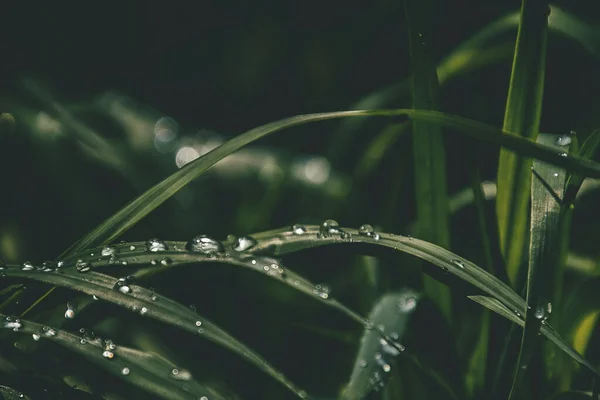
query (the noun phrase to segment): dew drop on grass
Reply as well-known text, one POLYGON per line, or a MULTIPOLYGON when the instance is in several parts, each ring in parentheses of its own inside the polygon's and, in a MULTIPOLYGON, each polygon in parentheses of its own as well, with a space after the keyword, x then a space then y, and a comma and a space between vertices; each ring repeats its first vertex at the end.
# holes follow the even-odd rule
POLYGON ((57 266, 55 262, 51 261, 46 261, 42 263, 42 271, 45 272, 52 272, 56 270, 57 268, 57 266))
POLYGON ((9 316, 8 316, 4 319, 3 326, 3 327, 7 329, 11 329, 15 332, 19 330, 22 326, 21 320, 17 318, 16 319, 9 316))
POLYGON ((147 244, 149 251, 154 252, 166 251, 168 249, 167 248, 166 244, 158 239, 154 238, 155 239, 150 239, 147 243, 147 244))
POLYGON ((145 315, 148 311, 149 310, 145 307, 142 307, 140 311, 140 315, 145 315))
POLYGON ((33 265, 30 261, 25 261, 27 262, 24 262, 21 268, 22 271, 31 271, 35 269, 33 265))
POLYGON ((213 254, 222 253, 224 250, 222 243, 216 240, 205 235, 200 235, 193 238, 187 245, 187 249, 191 251, 198 252, 209 255, 213 254))
MULTIPOLYGON (((568 135, 562 135, 558 137, 556 143, 557 145, 564 146, 569 145, 572 141, 571 137, 568 135)), ((573 132, 572 130, 571 132, 573 132)))
POLYGON ((56 335, 56 331, 50 327, 48 326, 43 326, 42 331, 43 335, 47 337, 51 337, 56 335))
POLYGON ((561 152, 560 154, 559 152, 559 156, 563 157, 567 157, 569 155, 565 152, 561 152))
POLYGON ((101 255, 104 256, 110 256, 116 254, 117 250, 117 248, 113 246, 105 246, 101 251, 101 255))
POLYGON ((67 305, 67 309, 64 314, 65 318, 69 319, 73 319, 74 318, 76 314, 74 305, 70 302, 68 302, 67 305))
POLYGON ((372 226, 368 224, 364 224, 359 227, 359 234, 366 236, 369 236, 374 233, 374 230, 372 226))
POLYGON ((130 373, 130 369, 127 367, 123 367, 121 371, 121 374, 125 376, 129 375, 130 373))
POLYGON ((253 238, 249 236, 243 236, 236 239, 233 249, 237 251, 245 251, 253 247, 257 244, 257 241, 253 238))
POLYGON ((103 357, 110 360, 114 358, 114 353, 112 351, 108 350, 104 350, 102 354, 103 357))
POLYGON ((368 362, 365 360, 360 360, 359 362, 359 366, 362 368, 366 368, 368 366, 368 362))
POLYGON ((328 299, 330 294, 331 290, 327 285, 321 284, 316 284, 313 290, 313 293, 324 299, 328 299))
POLYGON ((291 229, 293 234, 297 235, 301 235, 306 233, 306 228, 304 225, 298 224, 294 224, 291 229))
POLYGON ((455 259, 454 259, 450 261, 459 267, 459 268, 463 269, 465 268, 464 264, 461 260, 455 259))
POLYGON ((163 266, 169 266, 172 262, 172 260, 171 259, 167 257, 163 257, 160 261, 160 264, 163 266))
POLYGON ((189 381, 191 378, 191 374, 189 371, 181 369, 174 368, 171 372, 171 377, 176 380, 183 381, 189 381))
POLYGON ((90 271, 91 267, 90 263, 83 261, 85 260, 79 259, 76 263, 76 270, 81 273, 84 273, 90 271))
POLYGON ((32 334, 32 337, 34 341, 39 341, 41 337, 39 334, 32 334))

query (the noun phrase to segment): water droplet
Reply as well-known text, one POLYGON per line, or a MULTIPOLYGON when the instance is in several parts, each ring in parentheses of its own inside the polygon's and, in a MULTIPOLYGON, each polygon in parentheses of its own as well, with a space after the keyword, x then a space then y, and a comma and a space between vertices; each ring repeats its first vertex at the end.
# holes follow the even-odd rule
POLYGON ((542 307, 537 307, 534 313, 535 318, 539 319, 543 319, 545 316, 545 309, 542 307))
POLYGON ((569 155, 565 152, 561 152, 560 154, 559 152, 559 156, 563 157, 567 157, 569 155))
POLYGON ((365 360, 360 360, 359 362, 359 366, 362 368, 366 368, 368 366, 368 362, 365 360))
POLYGON ((391 368, 392 367, 388 364, 384 364, 382 367, 383 371, 386 372, 390 372, 391 368))
POLYGON ((374 233, 374 230, 372 226, 368 224, 364 224, 359 227, 359 234, 367 236, 374 233))
POLYGON ((16 319, 9 316, 8 316, 4 319, 3 326, 4 328, 11 329, 16 332, 17 331, 22 327, 22 323, 21 323, 20 319, 16 318, 16 319))
POLYGON ((30 261, 25 261, 27 262, 24 262, 21 268, 22 271, 30 271, 35 269, 35 267, 33 265, 30 261))
POLYGON ((149 310, 145 307, 142 307, 140 311, 140 315, 145 315, 148 311, 149 310))
POLYGON ((67 309, 64 314, 65 318, 69 319, 73 319, 75 316, 75 311, 71 309, 67 309))
POLYGON ((147 244, 149 251, 154 252, 164 251, 168 250, 166 244, 158 239, 154 238, 155 239, 150 239, 147 243, 147 244))
POLYGON ((558 177, 560 175, 558 173, 554 173, 553 175, 554 177, 558 177))
POLYGON ((113 246, 105 246, 101 251, 101 255, 104 256, 109 256, 113 255, 117 253, 117 248, 113 246))
POLYGON ((127 294, 131 292, 131 290, 129 286, 125 285, 121 286, 120 286, 118 290, 122 293, 127 294))
POLYGON ((81 273, 84 273, 90 271, 91 267, 90 263, 83 261, 85 260, 79 259, 76 263, 76 270, 81 273))
POLYGON ((234 250, 239 251, 245 251, 251 248, 257 244, 257 241, 253 238, 249 236, 238 237, 234 245, 234 250))
POLYGON ((152 295, 151 298, 152 301, 156 301, 158 300, 158 296, 156 295, 152 295))
POLYGON ((223 245, 218 241, 205 235, 200 235, 193 238, 187 245, 187 249, 191 251, 200 252, 204 254, 210 254, 223 253, 224 249, 223 245))
POLYGON ((125 376, 129 375, 130 373, 130 369, 127 367, 123 367, 121 371, 121 374, 125 376))
POLYGON ((328 299, 330 294, 331 290, 327 285, 321 284, 316 284, 313 290, 313 293, 324 299, 328 299))
POLYGON ((463 269, 465 268, 464 264, 461 260, 455 259, 454 259, 450 261, 459 267, 459 268, 463 269))
POLYGON ((172 369, 171 374, 174 379, 182 381, 189 381, 191 378, 191 374, 189 371, 175 368, 176 369, 172 369))
POLYGON ((167 257, 163 257, 160 261, 160 264, 163 266, 169 266, 172 262, 172 260, 171 259, 167 257))
POLYGON ((202 322, 198 320, 198 321, 195 322, 195 324, 198 328, 199 327, 202 325, 202 322))
POLYGON ((83 345, 87 343, 87 340, 84 338, 83 337, 80 341, 80 345, 81 344, 83 345))
POLYGON ((416 308, 417 304, 417 299, 415 295, 413 294, 405 294, 398 300, 397 304, 399 311, 404 313, 412 311, 416 308))
POLYGON ((151 260, 151 265, 156 266, 158 264, 158 260, 154 259, 151 260))
POLYGON ((96 295, 92 295, 93 300, 99 300, 99 299, 96 295))
POLYGON ((56 335, 56 331, 48 326, 43 326, 42 331, 43 335, 47 337, 51 337, 56 335))
POLYGON ((129 248, 130 251, 133 251, 137 248, 133 245, 131 245, 129 248))
POLYGON ((521 314, 518 310, 514 310, 515 315, 519 317, 521 317, 521 314))
POLYGON ((114 353, 112 351, 106 350, 104 352, 103 350, 102 356, 107 359, 113 359, 114 357, 114 353))
POLYGON ((32 336, 33 340, 38 341, 40 340, 41 336, 37 334, 32 334, 32 336))
POLYGON ((291 229, 294 235, 301 235, 305 233, 306 233, 306 228, 304 225, 298 224, 294 224, 291 229))
POLYGON ((551 314, 552 312, 552 305, 549 301, 549 303, 547 303, 547 305, 546 309, 548 314, 551 314))
POLYGON ((57 266, 55 262, 51 261, 46 261, 42 263, 42 271, 45 272, 52 272, 56 270, 57 268, 57 266))
POLYGON ((327 219, 329 220, 326 220, 322 223, 319 231, 320 237, 329 237, 334 235, 338 235, 342 233, 342 231, 337 221, 331 219, 327 219))
MULTIPOLYGON (((556 143, 557 145, 564 146, 569 145, 572 141, 571 137, 568 135, 562 135, 558 137, 556 143)), ((573 132, 572 130, 571 132, 573 132)))

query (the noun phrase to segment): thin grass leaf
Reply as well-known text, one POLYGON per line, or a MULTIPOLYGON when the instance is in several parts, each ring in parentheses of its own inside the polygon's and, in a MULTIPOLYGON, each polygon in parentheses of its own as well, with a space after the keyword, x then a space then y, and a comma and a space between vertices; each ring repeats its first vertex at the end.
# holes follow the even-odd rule
MULTIPOLYGON (((46 271, 42 268, 37 268, 33 270, 23 270, 17 267, 8 267, 3 270, 3 276, 15 278, 28 279, 78 291, 125 308, 144 316, 149 317, 207 339, 226 348, 243 357, 282 384, 300 398, 306 398, 306 393, 298 388, 279 371, 273 367, 259 355, 208 320, 201 317, 188 308, 164 296, 160 296, 160 301, 155 301, 158 295, 154 292, 125 279, 120 279, 95 272, 90 272, 85 264, 79 264, 83 267, 77 272, 72 269, 59 269, 55 271, 46 271)), ((74 318, 76 306, 67 308, 65 317, 74 318), (71 310, 73 314, 68 315, 71 310)))
MULTIPOLYGON (((523 0, 506 107, 503 126, 504 130, 518 133, 525 137, 535 140, 539 132, 542 106, 546 57, 548 0, 523 0)), ((529 200, 531 176, 530 171, 532 161, 506 149, 502 149, 500 153, 497 182, 498 192, 496 206, 501 250, 504 256, 509 277, 514 285, 517 281, 526 243, 527 215, 529 200)))
MULTIPOLYGON (((544 323, 539 331, 559 348, 577 362, 586 367, 597 376, 600 376, 600 372, 597 371, 593 365, 586 360, 571 346, 559 336, 559 334, 546 323, 544 323)), ((485 296, 467 296, 472 300, 493 311, 521 327, 524 327, 525 322, 522 317, 512 312, 505 306, 499 300, 485 296)))
POLYGON ((9 387, 8 386, 0 385, 0 397, 1 399, 12 400, 30 400, 30 397, 19 391, 9 387))
MULTIPOLYGON (((592 159, 600 147, 600 129, 597 129, 591 133, 584 142, 579 150, 578 155, 583 158, 592 159)), ((585 177, 577 174, 571 174, 568 178, 567 188, 565 195, 565 203, 569 204, 573 204, 579 192, 584 181, 585 177)))
POLYGON ((29 321, 12 318, 0 313, 0 318, 3 319, 3 328, 32 335, 36 340, 47 339, 83 356, 107 371, 127 382, 163 399, 181 400, 205 398, 226 400, 218 392, 197 382, 192 376, 190 372, 157 355, 144 352, 134 349, 115 345, 112 341, 80 337, 62 330, 29 321))
MULTIPOLYGON (((445 249, 428 242, 414 238, 391 234, 373 232, 366 234, 354 229, 337 227, 333 234, 329 229, 329 225, 325 224, 321 226, 306 226, 305 232, 301 234, 295 234, 287 228, 269 231, 252 235, 259 242, 249 251, 261 253, 265 252, 277 256, 326 245, 347 243, 363 243, 391 249, 412 255, 428 262, 487 293, 496 301, 512 313, 522 322, 521 316, 526 312, 526 303, 516 292, 506 284, 473 263, 445 249)), ((587 367, 595 374, 600 376, 599 372, 552 330, 554 336, 553 340, 559 347, 574 359, 587 367)), ((545 324, 541 329, 549 329, 549 325, 545 324)))
MULTIPOLYGON (((449 210, 446 177, 446 158, 443 134, 439 125, 428 121, 412 120, 413 163, 415 178, 415 199, 417 215, 417 227, 416 234, 426 240, 446 248, 450 247, 449 218, 449 210)), ((437 110, 439 101, 439 84, 431 50, 433 36, 432 21, 430 10, 436 8, 436 0, 405 0, 405 10, 409 36, 411 67, 412 76, 411 81, 412 105, 415 109, 437 110)), ((438 306, 447 320, 451 322, 451 311, 452 305, 450 289, 446 286, 428 276, 424 276, 424 285, 426 293, 438 306)))
MULTIPOLYGON (((561 230, 561 219, 563 215, 563 200, 566 178, 566 171, 537 160, 533 164, 532 170, 534 176, 531 189, 531 214, 529 258, 529 262, 526 285, 526 299, 528 306, 514 380, 509 398, 513 396, 533 355, 534 349, 537 345, 539 329, 551 311, 550 302, 554 285, 553 278, 557 275, 558 261, 560 257, 558 253, 561 230)), ((538 143, 548 145, 554 145, 558 151, 563 151, 565 155, 568 148, 567 137, 550 134, 539 134, 538 143)))

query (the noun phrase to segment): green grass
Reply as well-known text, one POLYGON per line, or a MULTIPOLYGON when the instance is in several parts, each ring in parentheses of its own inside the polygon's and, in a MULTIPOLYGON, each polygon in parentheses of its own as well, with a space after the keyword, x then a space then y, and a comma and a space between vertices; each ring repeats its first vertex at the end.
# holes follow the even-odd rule
MULTIPOLYGON (((128 105, 114 115, 105 104, 66 106, 28 78, 19 83, 26 101, 15 99, 0 116, 0 140, 9 144, 40 133, 39 108, 45 110, 66 135, 95 158, 101 168, 132 182, 143 176, 152 184, 116 212, 99 202, 85 206, 106 212, 98 225, 65 250, 57 248, 53 261, 37 262, 36 246, 27 246, 28 257, 16 261, 18 233, 3 221, 0 256, 12 261, 0 264, 0 377, 1 398, 287 399, 563 399, 594 398, 600 381, 598 350, 600 298, 598 254, 572 238, 597 237, 594 190, 582 190, 589 178, 600 179, 600 164, 594 161, 600 142, 597 114, 589 115, 591 128, 574 136, 564 132, 540 133, 546 104, 556 99, 544 97, 547 48, 554 38, 546 32, 558 31, 596 58, 597 45, 588 25, 554 6, 549 20, 545 1, 524 0, 521 11, 494 20, 436 64, 434 1, 405 0, 404 8, 412 76, 360 100, 358 109, 299 115, 267 123, 230 138, 169 175, 145 174, 139 148, 111 139, 78 112, 90 109, 116 121, 130 111, 122 130, 154 125, 152 112, 128 105), (458 116, 444 97, 446 85, 507 61, 514 52, 502 129, 475 117, 476 110, 458 116), (339 126, 329 142, 329 163, 305 155, 297 159, 271 148, 258 148, 256 142, 269 136, 308 135, 306 128, 331 127, 339 126), (348 166, 342 162, 359 139, 365 143, 348 166), (487 193, 482 181, 482 175, 497 182, 497 192, 487 193), (256 178, 237 177, 251 169, 253 159, 259 166, 256 178), (508 42, 502 33, 518 27, 516 41, 508 42), (593 225, 581 233, 574 222, 586 220, 593 225), (582 260, 592 268, 578 270, 571 260, 582 260), (482 159, 491 150, 500 159, 482 159), (185 210, 186 196, 197 195, 185 210), (459 158, 449 150, 458 148, 464 153, 459 158), (492 179, 483 171, 498 170, 492 179)), ((76 181, 56 181, 74 195, 80 191, 76 181)), ((64 241, 66 224, 49 230, 64 241)), ((107 190, 94 186, 89 197, 100 196, 107 190)), ((76 197, 64 208, 82 206, 76 197)), ((49 145, 45 153, 61 150, 49 145)))

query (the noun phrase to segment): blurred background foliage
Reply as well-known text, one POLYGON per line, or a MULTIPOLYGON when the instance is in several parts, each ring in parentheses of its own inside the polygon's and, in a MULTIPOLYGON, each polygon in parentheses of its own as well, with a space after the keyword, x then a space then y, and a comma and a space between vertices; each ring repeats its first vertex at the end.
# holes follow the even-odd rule
MULTIPOLYGON (((0 258, 10 263, 51 259, 130 200, 198 155, 252 127, 289 116, 314 112, 344 110, 369 93, 404 81, 410 74, 408 38, 402 1, 393 0, 353 1, 212 1, 188 4, 137 2, 6 4, 2 5, 0 69, 0 111, 15 115, 16 131, 0 136, 0 163, 3 173, 0 200, 0 258)), ((410 234, 415 212, 410 137, 401 135, 365 176, 355 172, 366 148, 390 121, 369 121, 349 143, 339 142, 340 121, 307 125, 267 138, 220 163, 127 232, 123 240, 167 239, 186 240, 201 232, 223 240, 228 233, 243 234, 298 223, 317 223, 332 217, 346 227, 369 223, 384 231, 410 234)), ((184 304, 195 304, 199 311, 256 349, 276 365, 285 365, 287 374, 312 392, 333 394, 348 377, 360 331, 338 315, 309 300, 245 272, 219 267, 188 275, 179 272, 150 283, 184 304)), ((575 130, 583 137, 600 126, 599 42, 592 52, 563 35, 550 30, 541 132, 559 133, 575 130)), ((499 61, 448 80, 441 89, 440 110, 498 126, 502 124, 517 25, 488 41, 486 47, 499 49, 499 61)), ((410 267, 380 288, 369 288, 353 254, 336 248, 310 251, 291 257, 290 266, 314 281, 329 283, 340 301, 367 314, 381 290, 421 284, 410 267)), ((437 9, 431 11, 435 60, 439 61, 471 36, 502 16, 519 10, 520 1, 440 1, 437 9)), ((598 192, 592 192, 581 200, 580 211, 573 214, 572 264, 581 267, 565 277, 571 289, 586 276, 598 274, 598 192)), ((495 180, 499 149, 449 132, 445 138, 449 194, 457 194, 470 185, 464 152, 475 153, 483 180, 495 180)), ((436 343, 432 364, 441 367, 453 351, 469 352, 479 309, 463 297, 470 292, 454 281, 462 312, 457 350, 441 342, 430 328, 442 320, 418 315, 412 335, 423 343, 436 343)), ((197 344, 207 356, 235 366, 238 375, 221 366, 216 374, 246 398, 284 398, 284 391, 256 370, 209 344, 197 344), (246 377, 232 384, 233 375, 246 377)), ((451 249, 476 263, 484 259, 473 206, 452 214, 451 249)), ((564 1, 552 3, 594 27, 600 26, 595 1, 564 1)), ((89 317, 88 323, 123 312, 107 307, 89 317)), ((386 105, 390 108, 410 108, 409 94, 386 105)), ((589 347, 587 357, 598 363, 600 345, 589 347)), ((144 328, 131 328, 131 336, 143 341, 144 328)), ((106 320, 105 332, 123 330, 106 320)), ((374 260, 361 257, 361 265, 374 260)), ((24 298, 23 309, 33 300, 24 298)))

